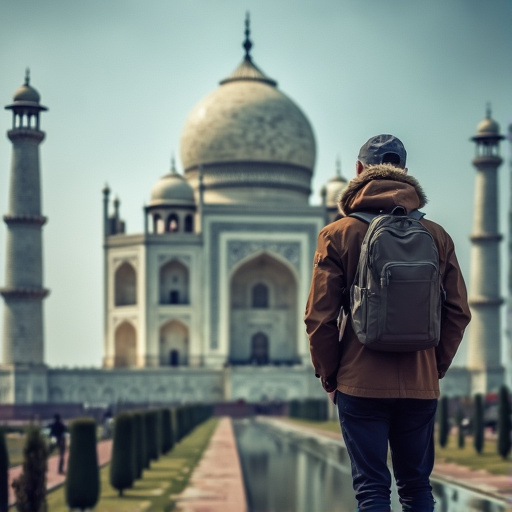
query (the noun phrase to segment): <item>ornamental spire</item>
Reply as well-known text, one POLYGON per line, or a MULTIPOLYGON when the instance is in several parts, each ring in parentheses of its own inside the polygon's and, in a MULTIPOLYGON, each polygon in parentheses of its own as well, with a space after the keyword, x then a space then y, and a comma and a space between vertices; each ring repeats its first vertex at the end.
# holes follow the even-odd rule
POLYGON ((253 45, 251 40, 250 39, 250 16, 249 12, 246 12, 245 27, 245 39, 243 45, 244 50, 245 48, 245 60, 251 61, 250 51, 253 45))

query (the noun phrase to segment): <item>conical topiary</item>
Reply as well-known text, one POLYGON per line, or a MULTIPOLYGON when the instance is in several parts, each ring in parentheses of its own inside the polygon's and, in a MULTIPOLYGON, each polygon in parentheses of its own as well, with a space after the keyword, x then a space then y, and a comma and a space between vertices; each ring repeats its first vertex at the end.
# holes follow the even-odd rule
POLYGON ((0 427, 0 512, 7 512, 8 508, 8 486, 9 464, 9 459, 6 442, 5 436, 4 429, 0 427))
POLYGON ((482 453, 484 446, 484 402, 482 394, 476 394, 474 398, 474 420, 473 424, 474 446, 477 453, 480 454, 482 453))
POLYGON ((66 483, 66 503, 70 509, 78 509, 83 510, 93 508, 97 503, 99 498, 100 486, 99 474, 96 443, 96 422, 92 419, 84 418, 76 420, 71 424, 70 431, 71 436, 66 483))
POLYGON ((161 412, 162 428, 162 453, 167 454, 173 447, 173 436, 172 425, 171 410, 167 408, 163 408, 161 412))
POLYGON ((147 429, 146 434, 148 454, 150 460, 154 461, 158 460, 159 456, 158 449, 158 435, 157 416, 154 410, 146 411, 146 425, 147 429))
POLYGON ((26 434, 26 439, 23 451, 23 467, 22 474, 12 483, 15 493, 17 510, 21 512, 46 512, 46 477, 48 450, 39 428, 35 426, 30 426, 26 434))
POLYGON ((135 478, 138 479, 142 477, 142 475, 145 463, 146 453, 145 424, 143 414, 139 411, 133 412, 134 426, 135 448, 135 463, 136 467, 135 478))
POLYGON ((512 445, 511 434, 511 415, 510 400, 508 388, 505 385, 501 385, 499 392, 498 415, 498 423, 497 427, 498 433, 497 447, 498 453, 503 459, 507 459, 510 453, 512 445))
POLYGON ((134 432, 132 416, 128 413, 121 413, 116 416, 114 423, 114 430, 112 456, 110 467, 110 484, 119 491, 119 496, 122 496, 124 489, 131 488, 135 479, 133 462, 135 445, 134 440, 134 432))

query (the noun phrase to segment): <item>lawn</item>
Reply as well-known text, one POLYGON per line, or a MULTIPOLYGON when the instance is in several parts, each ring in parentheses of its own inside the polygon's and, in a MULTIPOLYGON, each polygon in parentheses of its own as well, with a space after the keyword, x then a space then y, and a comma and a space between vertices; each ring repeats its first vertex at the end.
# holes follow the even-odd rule
MULTIPOLYGON (((123 497, 118 497, 118 491, 111 487, 109 481, 110 466, 108 465, 101 469, 100 473, 101 483, 101 495, 99 503, 95 508, 95 512, 166 512, 174 510, 173 497, 184 489, 191 475, 192 471, 199 461, 218 423, 218 419, 211 419, 197 427, 190 434, 174 447, 170 453, 151 463, 151 468, 144 471, 143 478, 136 481, 133 488, 124 491, 123 497)), ((65 502, 65 486, 48 493, 47 497, 48 509, 52 512, 68 512, 68 508, 65 502)))
MULTIPOLYGON (((449 439, 447 446, 443 448, 436 444, 436 460, 451 462, 474 469, 483 469, 493 474, 504 475, 511 475, 511 457, 505 460, 498 454, 495 440, 486 439, 482 454, 477 454, 473 445, 473 439, 467 436, 464 449, 459 449, 457 445, 457 435, 452 435, 449 439)), ((340 433, 341 440, 341 435, 339 423, 335 421, 318 422, 305 420, 293 419, 288 420, 298 424, 319 429, 340 433)))
POLYGON ((511 475, 512 460, 510 456, 504 460, 497 452, 497 445, 496 440, 490 439, 485 439, 484 448, 481 454, 477 453, 474 447, 472 437, 466 437, 464 448, 457 448, 457 435, 451 435, 448 440, 447 446, 443 448, 436 444, 436 459, 451 462, 474 469, 483 469, 493 474, 502 475, 511 475))

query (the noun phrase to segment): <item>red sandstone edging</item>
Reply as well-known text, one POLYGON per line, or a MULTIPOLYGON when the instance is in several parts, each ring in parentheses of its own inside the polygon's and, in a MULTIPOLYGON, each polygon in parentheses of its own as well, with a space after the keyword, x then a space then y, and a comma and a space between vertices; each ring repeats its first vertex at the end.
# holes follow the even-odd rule
POLYGON ((194 470, 188 485, 184 491, 176 497, 177 508, 175 512, 247 512, 247 503, 240 461, 233 430, 231 418, 222 417, 199 464, 194 470))

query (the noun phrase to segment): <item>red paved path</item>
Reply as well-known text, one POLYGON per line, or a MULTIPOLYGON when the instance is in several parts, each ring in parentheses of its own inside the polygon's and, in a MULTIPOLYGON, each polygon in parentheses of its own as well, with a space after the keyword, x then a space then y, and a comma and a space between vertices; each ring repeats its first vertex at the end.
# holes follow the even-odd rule
POLYGON ((188 486, 177 499, 177 512, 247 512, 247 506, 240 462, 230 418, 222 418, 199 464, 194 470, 188 486))

